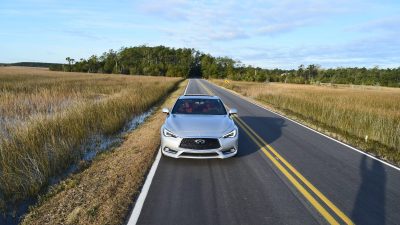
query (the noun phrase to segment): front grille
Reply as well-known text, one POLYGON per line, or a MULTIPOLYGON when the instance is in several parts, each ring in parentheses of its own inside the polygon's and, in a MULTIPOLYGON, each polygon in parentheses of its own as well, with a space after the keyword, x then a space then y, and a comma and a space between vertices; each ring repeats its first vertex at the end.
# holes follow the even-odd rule
POLYGON ((183 156, 192 157, 215 157, 219 156, 218 153, 213 152, 215 153, 189 153, 185 152, 183 153, 179 156, 185 157, 183 156))
POLYGON ((218 140, 219 139, 209 138, 184 138, 181 142, 179 147, 189 149, 201 150, 210 149, 215 149, 220 148, 220 144, 218 140))

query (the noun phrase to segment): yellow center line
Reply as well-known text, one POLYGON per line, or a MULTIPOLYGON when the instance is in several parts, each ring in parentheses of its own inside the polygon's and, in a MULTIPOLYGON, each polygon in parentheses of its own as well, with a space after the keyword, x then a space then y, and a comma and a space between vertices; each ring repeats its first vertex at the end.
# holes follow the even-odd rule
POLYGON ((288 162, 271 146, 264 141, 260 136, 238 117, 234 117, 243 124, 243 126, 244 126, 249 129, 252 134, 264 144, 283 164, 287 166, 287 168, 295 174, 306 186, 310 189, 332 210, 347 224, 353 224, 353 223, 350 218, 349 218, 336 206, 324 195, 313 185, 299 172, 288 162))
POLYGON ((339 224, 332 215, 331 216, 327 210, 305 189, 286 169, 282 166, 282 164, 277 161, 263 146, 247 129, 241 125, 240 124, 241 127, 252 140, 260 147, 263 152, 273 163, 288 179, 298 190, 317 210, 330 224, 339 224))
MULTIPOLYGON (((338 208, 324 195, 302 175, 289 163, 271 146, 264 141, 259 135, 242 120, 236 116, 234 118, 240 126, 249 136, 261 149, 264 153, 278 168, 289 180, 317 210, 330 224, 339 224, 315 199, 289 172, 283 167, 281 163, 277 161, 275 157, 263 146, 265 146, 291 171, 312 191, 333 211, 347 224, 355 224, 338 208)), ((197 82, 209 93, 207 94, 213 95, 213 92, 208 89, 205 85, 200 82, 197 82)))

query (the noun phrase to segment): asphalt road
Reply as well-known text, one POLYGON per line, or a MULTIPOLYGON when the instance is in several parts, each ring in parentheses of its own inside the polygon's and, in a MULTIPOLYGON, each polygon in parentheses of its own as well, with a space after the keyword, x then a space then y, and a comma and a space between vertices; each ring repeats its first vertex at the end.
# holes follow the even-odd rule
POLYGON ((238 110, 237 124, 240 128, 239 151, 237 157, 223 160, 217 159, 206 160, 161 158, 139 217, 138 224, 279 224, 342 224, 350 223, 361 224, 400 224, 400 171, 308 129, 258 106, 204 80, 192 78, 187 89, 187 94, 214 94, 220 96, 226 105, 238 110))

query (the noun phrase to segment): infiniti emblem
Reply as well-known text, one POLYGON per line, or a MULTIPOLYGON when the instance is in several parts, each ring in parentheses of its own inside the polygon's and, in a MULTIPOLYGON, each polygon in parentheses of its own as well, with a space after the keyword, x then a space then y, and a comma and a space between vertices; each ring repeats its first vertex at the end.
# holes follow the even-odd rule
POLYGON ((203 139, 197 139, 193 141, 197 144, 205 144, 205 140, 203 139))

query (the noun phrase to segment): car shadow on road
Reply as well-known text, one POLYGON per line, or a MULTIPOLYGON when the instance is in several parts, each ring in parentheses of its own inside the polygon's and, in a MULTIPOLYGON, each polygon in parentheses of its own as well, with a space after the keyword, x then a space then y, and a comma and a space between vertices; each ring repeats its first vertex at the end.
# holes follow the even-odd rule
POLYGON ((382 163, 376 160, 372 160, 363 154, 360 164, 360 168, 361 182, 354 205, 351 217, 352 221, 356 224, 385 224, 385 197, 386 177, 386 173, 382 163))
MULTIPOLYGON (((282 134, 282 128, 286 126, 285 124, 285 120, 281 118, 277 117, 266 117, 244 116, 240 116, 240 119, 246 123, 252 130, 256 132, 258 136, 262 138, 266 143, 270 144, 279 138, 282 134)), ((249 136, 241 126, 239 123, 235 122, 239 129, 239 149, 237 157, 241 157, 246 156, 258 151, 260 149, 249 136)), ((253 137, 256 135, 252 135, 253 137)))

